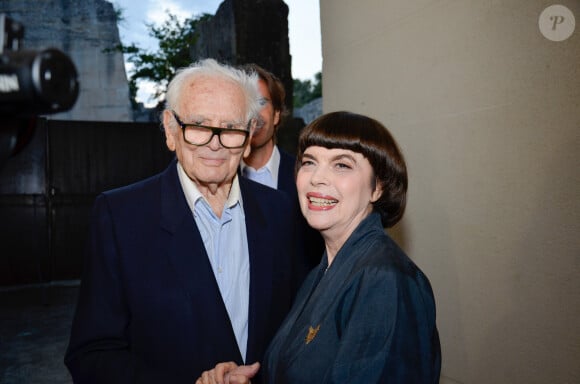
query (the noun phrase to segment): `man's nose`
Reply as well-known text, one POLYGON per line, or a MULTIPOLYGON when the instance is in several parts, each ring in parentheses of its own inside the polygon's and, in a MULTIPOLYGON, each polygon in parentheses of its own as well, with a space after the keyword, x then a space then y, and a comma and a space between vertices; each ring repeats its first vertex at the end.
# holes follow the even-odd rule
POLYGON ((214 132, 210 140, 210 141, 207 145, 210 149, 215 150, 219 150, 222 146, 220 140, 219 134, 215 133, 214 132))

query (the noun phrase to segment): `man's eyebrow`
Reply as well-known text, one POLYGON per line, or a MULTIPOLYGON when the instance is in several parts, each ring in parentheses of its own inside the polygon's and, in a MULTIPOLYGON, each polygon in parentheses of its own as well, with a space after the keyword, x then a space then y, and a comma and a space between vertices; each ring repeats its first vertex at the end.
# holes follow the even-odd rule
MULTIPOLYGON (((202 115, 196 114, 192 114, 183 118, 188 122, 207 122, 212 121, 212 119, 202 115)), ((219 120, 219 125, 243 125, 247 123, 243 120, 219 120)))
POLYGON ((187 115, 184 115, 183 118, 184 122, 202 122, 208 120, 208 119, 201 115, 191 114, 187 115))

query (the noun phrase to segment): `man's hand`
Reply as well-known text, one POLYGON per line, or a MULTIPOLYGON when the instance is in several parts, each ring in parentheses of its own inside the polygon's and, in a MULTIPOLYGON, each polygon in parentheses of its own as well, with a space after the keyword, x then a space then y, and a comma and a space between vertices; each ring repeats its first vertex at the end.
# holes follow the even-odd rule
POLYGON ((212 370, 203 372, 201 377, 197 379, 196 384, 251 384, 250 379, 254 377, 259 370, 260 364, 257 362, 251 365, 245 365, 239 366, 233 362, 224 362, 216 365, 212 370))

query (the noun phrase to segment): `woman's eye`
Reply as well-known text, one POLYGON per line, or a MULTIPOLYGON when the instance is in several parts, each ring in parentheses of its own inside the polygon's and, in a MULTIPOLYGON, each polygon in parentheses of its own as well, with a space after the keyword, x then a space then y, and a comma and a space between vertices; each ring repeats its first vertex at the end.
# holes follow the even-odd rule
POLYGON ((301 164, 302 167, 310 165, 311 165, 314 163, 310 160, 303 160, 301 164))
POLYGON ((342 169, 350 169, 352 168, 349 164, 343 163, 336 163, 336 167, 342 169))

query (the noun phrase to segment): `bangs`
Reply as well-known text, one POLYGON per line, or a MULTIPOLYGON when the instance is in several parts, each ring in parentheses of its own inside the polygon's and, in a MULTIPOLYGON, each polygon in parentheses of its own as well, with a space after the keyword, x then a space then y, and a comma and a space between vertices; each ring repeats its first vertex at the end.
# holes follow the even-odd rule
POLYGON ((362 154, 369 162, 373 170, 374 178, 372 182, 380 185, 382 192, 380 198, 373 203, 373 209, 380 213, 382 223, 385 228, 391 227, 399 221, 405 211, 408 180, 406 166, 403 156, 396 142, 386 127, 378 121, 367 116, 345 111, 338 111, 321 116, 306 126, 300 134, 295 171, 297 175, 301 166, 303 154, 308 147, 317 146, 329 149, 343 149, 362 154))
MULTIPOLYGON (((313 121, 309 126, 305 127, 301 134, 298 146, 298 154, 300 158, 306 148, 313 146, 318 146, 330 149, 345 149, 360 153, 369 160, 381 155, 381 145, 384 141, 384 137, 383 132, 377 131, 374 126, 369 125, 369 118, 352 113, 346 112, 345 113, 324 115, 313 121)), ((385 129, 384 134, 388 134, 385 129)))

